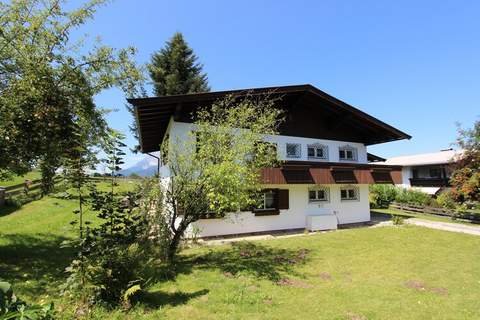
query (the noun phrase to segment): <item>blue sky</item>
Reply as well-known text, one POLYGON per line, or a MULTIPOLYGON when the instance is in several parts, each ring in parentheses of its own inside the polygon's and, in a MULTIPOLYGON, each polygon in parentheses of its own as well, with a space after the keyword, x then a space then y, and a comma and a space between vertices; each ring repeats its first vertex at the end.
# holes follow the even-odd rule
MULTIPOLYGON (((93 36, 100 35, 104 43, 118 48, 133 45, 138 49, 138 63, 147 63, 152 53, 162 47, 175 31, 181 31, 204 65, 212 90, 309 83, 334 96, 412 135, 413 139, 369 147, 369 151, 385 157, 434 151, 450 147, 456 136, 455 121, 470 127, 480 115, 480 2, 474 1, 261 1, 192 1, 116 0, 99 10, 94 20, 80 30, 93 36)), ((119 90, 109 90, 95 98, 100 106, 119 108, 107 117, 111 126, 128 134, 128 145, 136 144, 127 129, 131 119, 124 107, 124 96, 119 90)), ((128 155, 127 166, 144 157, 139 155, 128 155)))

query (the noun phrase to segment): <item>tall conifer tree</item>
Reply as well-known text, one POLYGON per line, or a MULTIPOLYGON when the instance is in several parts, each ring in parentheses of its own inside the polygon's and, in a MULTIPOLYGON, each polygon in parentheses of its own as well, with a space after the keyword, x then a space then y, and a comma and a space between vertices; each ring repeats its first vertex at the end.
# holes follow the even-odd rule
POLYGON ((148 66, 148 70, 154 86, 154 93, 158 96, 210 91, 207 75, 203 71, 203 65, 199 63, 197 57, 184 39, 182 34, 177 31, 173 36, 166 44, 164 48, 156 52, 152 55, 151 62, 148 66))

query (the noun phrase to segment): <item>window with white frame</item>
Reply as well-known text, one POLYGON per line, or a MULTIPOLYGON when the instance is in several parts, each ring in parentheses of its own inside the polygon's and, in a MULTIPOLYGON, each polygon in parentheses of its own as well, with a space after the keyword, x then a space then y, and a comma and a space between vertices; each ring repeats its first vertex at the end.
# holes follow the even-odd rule
POLYGON ((308 196, 309 202, 328 202, 329 200, 329 189, 327 188, 322 188, 317 187, 313 188, 310 188, 308 192, 308 196))
POLYGON ((339 148, 339 158, 340 160, 351 161, 357 161, 357 149, 351 146, 343 146, 339 148))
POLYGON ((300 158, 301 156, 301 144, 287 143, 286 146, 286 154, 287 158, 300 158))
POLYGON ((344 201, 359 200, 359 192, 358 188, 354 187, 342 187, 340 190, 341 200, 344 201))
POLYGON ((327 159, 328 157, 328 151, 327 146, 319 144, 314 144, 312 145, 308 145, 307 150, 308 154, 308 158, 319 159, 327 159))
POLYGON ((272 190, 268 190, 264 192, 263 192, 261 196, 261 198, 258 209, 261 210, 269 210, 276 209, 275 204, 275 192, 272 190))

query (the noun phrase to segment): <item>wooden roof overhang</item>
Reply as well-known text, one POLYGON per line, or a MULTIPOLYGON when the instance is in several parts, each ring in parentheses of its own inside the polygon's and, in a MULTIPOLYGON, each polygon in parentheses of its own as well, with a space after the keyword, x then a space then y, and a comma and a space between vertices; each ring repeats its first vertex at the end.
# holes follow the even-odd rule
POLYGON ((227 96, 231 95, 240 99, 247 96, 267 96, 275 100, 276 106, 285 110, 287 120, 279 127, 280 134, 284 135, 333 140, 359 142, 368 145, 403 139, 411 139, 409 135, 373 117, 350 105, 333 97, 311 85, 301 85, 259 88, 178 95, 133 99, 127 99, 134 107, 139 134, 140 145, 142 152, 149 152, 158 151, 172 116, 175 121, 186 122, 192 122, 194 111, 201 107, 207 107, 213 103, 227 96))
POLYGON ((293 161, 288 161, 277 167, 267 168, 262 169, 261 176, 261 182, 264 184, 317 184, 321 185, 326 184, 374 184, 379 183, 402 184, 402 177, 401 166, 394 166, 382 165, 341 163, 321 162, 293 161))

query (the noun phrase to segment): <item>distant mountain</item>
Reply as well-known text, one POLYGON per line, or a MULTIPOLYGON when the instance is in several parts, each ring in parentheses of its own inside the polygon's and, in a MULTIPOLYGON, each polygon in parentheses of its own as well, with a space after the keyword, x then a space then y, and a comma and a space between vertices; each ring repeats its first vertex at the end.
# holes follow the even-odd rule
POLYGON ((128 176, 133 173, 137 174, 141 176, 152 176, 156 174, 157 170, 158 160, 154 158, 149 156, 145 156, 145 158, 134 165, 126 169, 120 171, 119 173, 123 175, 124 176, 128 176))

